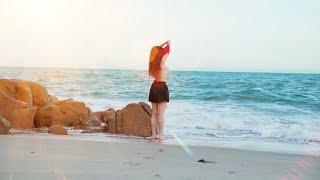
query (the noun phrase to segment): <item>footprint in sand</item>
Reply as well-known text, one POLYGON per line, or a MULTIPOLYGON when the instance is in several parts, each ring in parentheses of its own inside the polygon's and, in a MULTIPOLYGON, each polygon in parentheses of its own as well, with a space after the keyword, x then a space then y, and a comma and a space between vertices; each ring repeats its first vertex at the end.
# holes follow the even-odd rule
POLYGON ((228 171, 229 174, 235 174, 237 172, 233 171, 228 171))
POLYGON ((146 159, 156 159, 153 157, 143 157, 146 159))
POLYGON ((127 164, 131 166, 137 166, 142 164, 144 163, 134 162, 123 162, 123 164, 127 164))

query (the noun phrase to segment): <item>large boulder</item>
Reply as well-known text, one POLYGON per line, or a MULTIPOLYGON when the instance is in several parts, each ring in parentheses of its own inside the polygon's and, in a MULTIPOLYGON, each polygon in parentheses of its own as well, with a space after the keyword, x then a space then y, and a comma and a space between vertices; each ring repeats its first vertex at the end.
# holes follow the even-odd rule
POLYGON ((53 125, 59 125, 72 127, 76 127, 82 124, 86 124, 86 122, 88 122, 97 126, 98 126, 102 125, 96 121, 99 121, 97 117, 96 118, 92 117, 93 115, 90 109, 82 102, 75 101, 72 99, 68 99, 62 101, 54 102, 46 106, 39 109, 36 115, 35 120, 35 126, 38 127, 49 127, 53 125))
POLYGON ((145 102, 141 102, 139 103, 142 107, 149 115, 150 117, 152 114, 152 110, 150 106, 146 103, 145 102))
POLYGON ((0 135, 3 134, 8 134, 10 129, 10 125, 9 121, 4 118, 0 115, 0 135))
POLYGON ((60 135, 68 135, 68 132, 67 131, 63 126, 59 125, 54 125, 50 127, 48 131, 48 133, 60 135))
POLYGON ((41 107, 47 104, 45 103, 48 103, 49 97, 49 95, 47 89, 41 85, 30 81, 29 86, 32 93, 33 101, 33 106, 41 107))
MULTIPOLYGON (((125 108, 121 110, 117 110, 115 114, 115 129, 116 133, 121 134, 123 134, 122 127, 123 118, 122 115, 122 111, 126 109, 125 108)), ((128 106, 127 104, 126 108, 128 106)))
POLYGON ((115 115, 115 110, 112 108, 110 108, 104 111, 95 112, 92 114, 95 114, 102 122, 107 124, 107 122, 109 118, 113 118, 115 115))
POLYGON ((36 112, 38 108, 46 103, 46 99, 48 96, 47 90, 39 84, 27 81, 16 80, 0 79, 0 115, 9 121, 11 125, 11 128, 20 129, 33 129, 33 120, 36 112))
POLYGON ((93 113, 102 121, 100 122, 102 122, 106 124, 107 126, 107 131, 110 133, 116 133, 116 128, 115 117, 116 111, 112 108, 110 108, 104 111, 96 112, 93 113))
MULTIPOLYGON (((151 117, 147 109, 148 109, 147 104, 143 103, 138 104, 136 103, 131 103, 121 110, 116 111, 115 116, 115 129, 116 133, 121 134, 131 135, 143 137, 151 136, 151 123, 150 121, 151 117)), ((108 125, 108 132, 110 132, 109 123, 108 125)), ((114 131, 114 129, 111 130, 114 131)))
MULTIPOLYGON (((110 133, 117 133, 116 124, 116 112, 115 115, 108 118, 107 125, 107 132, 110 133)), ((119 109, 118 111, 120 111, 119 109)))
POLYGON ((100 127, 101 125, 101 121, 96 115, 92 114, 87 121, 83 122, 90 127, 100 127))
POLYGON ((58 102, 59 101, 57 97, 49 95, 48 100, 47 104, 48 103, 58 102))
POLYGON ((49 127, 53 125, 63 125, 63 126, 67 124, 67 120, 64 114, 61 112, 60 107, 54 104, 50 104, 50 105, 40 108, 36 114, 34 121, 35 127, 49 127))
POLYGON ((21 100, 28 103, 33 106, 41 107, 45 105, 48 102, 49 96, 47 89, 43 86, 37 83, 29 81, 15 80, 10 80, 13 85, 15 86, 16 92, 16 99, 21 100))

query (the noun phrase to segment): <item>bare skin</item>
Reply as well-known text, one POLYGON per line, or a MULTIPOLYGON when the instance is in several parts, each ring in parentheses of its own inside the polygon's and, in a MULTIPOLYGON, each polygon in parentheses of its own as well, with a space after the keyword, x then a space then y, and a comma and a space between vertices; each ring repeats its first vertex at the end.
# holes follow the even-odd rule
MULTIPOLYGON (((151 136, 147 138, 154 139, 158 139, 163 140, 163 136, 164 118, 164 113, 166 108, 167 102, 161 102, 159 103, 152 103, 152 107, 151 124, 152 136, 151 136), (158 131, 158 135, 157 133, 158 131)), ((165 65, 165 63, 167 59, 169 54, 167 53, 162 57, 160 67, 160 71, 158 77, 154 80, 158 82, 160 81, 163 82, 166 82, 167 76, 169 72, 169 70, 165 65)), ((170 44, 170 40, 169 40, 159 46, 164 47, 162 46, 166 45, 170 44)))

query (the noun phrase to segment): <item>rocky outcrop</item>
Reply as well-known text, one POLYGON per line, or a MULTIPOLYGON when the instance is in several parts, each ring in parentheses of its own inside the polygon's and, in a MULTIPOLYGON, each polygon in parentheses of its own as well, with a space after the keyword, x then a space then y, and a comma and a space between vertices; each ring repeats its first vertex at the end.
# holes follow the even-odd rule
POLYGON ((94 112, 94 113, 101 121, 102 122, 106 124, 107 124, 107 122, 109 118, 113 118, 115 115, 115 110, 112 108, 107 109, 106 111, 94 112))
POLYGON ((151 117, 152 113, 151 107, 146 103, 142 102, 138 103, 141 105, 143 109, 147 112, 150 117, 151 117))
POLYGON ((88 120, 84 122, 84 123, 90 127, 100 127, 101 125, 101 121, 96 115, 92 114, 91 114, 88 120))
POLYGON ((19 129, 33 129, 33 120, 35 115, 38 108, 46 103, 47 103, 48 94, 46 88, 45 88, 39 84, 33 82, 17 80, 0 79, 0 115, 2 116, 10 122, 12 128, 19 129))
MULTIPOLYGON (((50 127, 50 132, 54 132, 57 128, 62 134, 66 133, 60 128, 63 126, 75 127, 75 129, 82 129, 87 130, 88 133, 99 132, 105 132, 122 134, 146 137, 151 135, 150 123, 151 109, 149 105, 145 103, 135 103, 129 104, 121 110, 116 111, 112 108, 105 111, 97 112, 93 113, 83 102, 74 101, 73 99, 69 99, 60 101, 54 96, 49 95, 47 89, 41 85, 33 82, 11 79, 0 79, 0 116, 10 122, 11 128, 20 129, 29 129, 46 127, 50 127), (107 124, 105 126, 100 123, 102 123, 107 124)), ((2 123, 0 128, 5 127, 6 123, 2 123)), ((2 131, 7 133, 7 127, 2 131)), ((2 122, 7 122, 3 120, 2 122)))
POLYGON ((109 117, 107 123, 107 132, 110 133, 117 133, 116 124, 116 111, 114 115, 114 116, 109 117))
POLYGON ((100 126, 100 122, 98 118, 96 117, 92 117, 93 115, 90 109, 82 102, 75 101, 72 99, 69 99, 65 100, 51 103, 48 105, 39 109, 36 115, 35 120, 35 126, 38 127, 49 127, 53 125, 60 125, 65 126, 76 127, 83 124, 89 123, 89 125, 98 126, 100 126))
POLYGON ((112 108, 110 108, 105 111, 95 112, 94 114, 99 118, 101 122, 105 123, 107 126, 107 131, 110 133, 116 133, 115 118, 115 113, 116 111, 112 108))
POLYGON ((48 99, 48 103, 52 103, 57 102, 59 101, 57 97, 49 95, 48 99))
POLYGON ((10 125, 9 121, 4 118, 0 115, 0 135, 7 134, 8 134, 10 129, 10 125))
POLYGON ((134 103, 131 103, 121 110, 117 110, 115 114, 115 121, 112 121, 112 125, 108 120, 108 132, 110 133, 114 133, 130 135, 138 136, 142 137, 146 137, 151 135, 151 128, 150 115, 146 109, 150 108, 147 104, 143 103, 138 104, 134 103), (111 124, 112 128, 109 128, 111 124))
POLYGON ((63 126, 59 125, 54 125, 50 127, 48 131, 48 132, 52 134, 63 135, 68 135, 68 132, 67 131, 63 126))
POLYGON ((32 97, 32 105, 37 107, 41 107, 45 105, 49 102, 49 95, 47 89, 41 85, 37 83, 31 82, 27 82, 31 91, 32 97))
POLYGON ((101 126, 98 128, 90 128, 86 130, 82 131, 82 133, 100 133, 107 132, 107 127, 105 126, 101 126))

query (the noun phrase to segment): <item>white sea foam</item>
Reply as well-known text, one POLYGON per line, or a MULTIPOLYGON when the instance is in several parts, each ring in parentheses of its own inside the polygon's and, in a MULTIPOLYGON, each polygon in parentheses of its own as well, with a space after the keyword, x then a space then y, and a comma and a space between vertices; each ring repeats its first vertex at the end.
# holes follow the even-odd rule
POLYGON ((297 124, 292 124, 294 125, 286 126, 268 126, 260 127, 253 130, 258 133, 262 136, 260 137, 272 138, 276 138, 283 139, 289 141, 296 141, 304 143, 313 142, 320 142, 320 128, 311 127, 299 125, 297 124))

